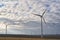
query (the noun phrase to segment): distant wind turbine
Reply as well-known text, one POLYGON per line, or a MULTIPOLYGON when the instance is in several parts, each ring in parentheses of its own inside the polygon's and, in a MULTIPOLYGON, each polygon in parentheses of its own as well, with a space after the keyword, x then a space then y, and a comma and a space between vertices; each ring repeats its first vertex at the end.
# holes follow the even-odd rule
POLYGON ((7 33, 7 24, 6 26, 6 35, 7 33))
POLYGON ((7 36, 7 28, 8 24, 5 22, 3 23, 6 25, 5 28, 6 26, 5 33, 7 36))
POLYGON ((46 22, 43 16, 44 16, 44 15, 46 11, 46 10, 41 14, 43 15, 36 14, 32 14, 35 15, 41 18, 41 39, 43 36, 43 28, 42 19, 46 25, 46 22))

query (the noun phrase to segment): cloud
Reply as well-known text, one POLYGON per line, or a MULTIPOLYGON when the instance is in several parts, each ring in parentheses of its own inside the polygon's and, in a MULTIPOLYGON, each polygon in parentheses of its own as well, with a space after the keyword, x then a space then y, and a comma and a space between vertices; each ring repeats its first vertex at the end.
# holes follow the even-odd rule
POLYGON ((46 26, 44 27, 44 34, 56 34, 56 33, 59 34, 60 32, 59 29, 60 27, 59 26, 60 26, 60 18, 59 18, 60 17, 60 0, 19 0, 19 2, 18 1, 9 1, 9 2, 5 2, 5 1, 1 3, 4 3, 5 5, 4 7, 0 8, 0 11, 2 15, 0 16, 0 21, 4 22, 3 21, 12 24, 12 26, 16 27, 16 25, 14 26, 14 24, 17 24, 17 26, 23 27, 21 29, 11 28, 9 29, 8 33, 11 33, 12 32, 13 35, 15 33, 17 34, 18 31, 20 35, 20 33, 23 33, 24 34, 25 33, 25 34, 37 34, 37 35, 40 33, 40 29, 39 28, 40 27, 40 22, 42 22, 40 21, 40 17, 35 16, 33 14, 38 14, 41 15, 44 11, 43 9, 46 9, 47 11, 46 11, 46 14, 44 15, 44 17, 46 21, 48 26, 46 26), (11 29, 14 31, 11 31, 11 29), (21 20, 23 20, 21 21, 21 20), (18 25, 18 24, 20 24, 18 25), (26 28, 24 29, 24 28, 26 28), (47 27, 47 28, 46 27, 47 27), (47 31, 48 30, 48 31, 47 31), (10 32, 9 31, 10 31, 10 32), (16 31, 16 32, 15 32, 16 31), (20 32, 19 32, 20 31, 20 32))
POLYGON ((0 8, 4 6, 4 4, 0 3, 0 8))

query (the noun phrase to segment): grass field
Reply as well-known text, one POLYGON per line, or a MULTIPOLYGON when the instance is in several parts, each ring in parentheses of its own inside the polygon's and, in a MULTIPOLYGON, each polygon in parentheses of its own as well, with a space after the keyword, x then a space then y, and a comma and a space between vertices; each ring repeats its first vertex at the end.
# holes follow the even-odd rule
POLYGON ((0 40, 60 40, 60 35, 45 35, 42 39, 40 35, 36 36, 38 35, 14 35, 8 34, 10 35, 5 35, 1 34, 0 36, 0 40))
POLYGON ((41 38, 26 38, 14 37, 0 37, 0 40, 60 40, 60 39, 53 39, 41 38))

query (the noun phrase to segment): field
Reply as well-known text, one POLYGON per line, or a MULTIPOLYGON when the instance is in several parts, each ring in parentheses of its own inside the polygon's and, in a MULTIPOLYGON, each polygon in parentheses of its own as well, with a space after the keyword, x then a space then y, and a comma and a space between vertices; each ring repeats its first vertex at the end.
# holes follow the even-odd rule
POLYGON ((48 39, 46 38, 47 39, 43 38, 23 38, 17 37, 19 38, 13 37, 0 37, 0 40, 60 40, 60 39, 48 39))
POLYGON ((59 36, 57 35, 49 35, 51 36, 47 35, 49 36, 45 35, 42 39, 41 36, 33 35, 34 36, 30 35, 0 35, 0 40, 60 40, 60 34, 59 36))

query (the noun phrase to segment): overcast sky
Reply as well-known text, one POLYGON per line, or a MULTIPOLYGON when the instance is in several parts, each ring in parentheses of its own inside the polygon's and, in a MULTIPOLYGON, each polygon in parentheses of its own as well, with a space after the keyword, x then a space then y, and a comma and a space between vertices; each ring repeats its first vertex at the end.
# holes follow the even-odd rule
POLYGON ((0 34, 5 34, 6 33, 5 29, 6 31, 6 24, 8 26, 7 31, 8 29, 7 34, 22 34, 35 35, 40 35, 41 33, 41 20, 40 22, 41 18, 32 14, 37 14, 41 15, 44 11, 45 9, 46 11, 44 17, 44 18, 46 22, 46 25, 43 21, 43 33, 46 34, 60 34, 60 0, 14 0, 16 1, 12 0, 14 1, 8 0, 2 0, 4 1, 0 0, 0 34))

